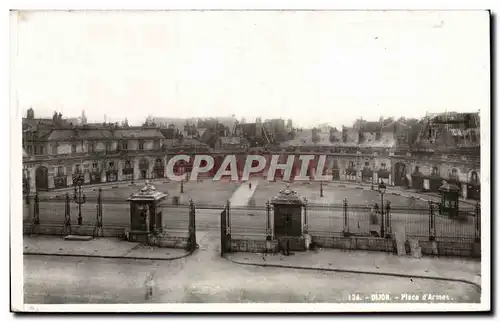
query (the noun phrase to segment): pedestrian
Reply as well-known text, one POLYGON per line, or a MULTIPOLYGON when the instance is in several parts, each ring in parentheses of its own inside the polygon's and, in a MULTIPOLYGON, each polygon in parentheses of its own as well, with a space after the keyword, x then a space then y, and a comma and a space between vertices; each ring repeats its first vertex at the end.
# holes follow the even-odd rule
POLYGON ((147 300, 151 299, 153 296, 153 290, 155 282, 154 283, 154 278, 153 274, 148 274, 147 278, 146 276, 145 285, 146 290, 145 299, 147 300))
POLYGON ((251 190, 252 189, 252 185, 250 181, 249 183, 249 189, 251 190))

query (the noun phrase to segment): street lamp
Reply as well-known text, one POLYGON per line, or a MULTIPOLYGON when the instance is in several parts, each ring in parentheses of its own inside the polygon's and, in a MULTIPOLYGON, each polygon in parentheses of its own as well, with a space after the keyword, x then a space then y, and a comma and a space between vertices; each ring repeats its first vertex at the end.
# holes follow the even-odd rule
POLYGON ((381 213, 381 237, 385 237, 384 217, 384 205, 383 196, 386 191, 386 186, 383 181, 382 179, 378 187, 378 190, 381 196, 381 205, 380 209, 381 213))
POLYGON ((320 197, 321 197, 325 196, 323 194, 323 181, 320 181, 320 197))
POLYGON ((73 199, 76 204, 78 204, 78 212, 79 210, 78 219, 78 225, 82 225, 83 220, 81 210, 81 205, 85 203, 86 201, 86 197, 84 193, 83 194, 81 186, 84 182, 84 179, 82 175, 78 175, 78 176, 75 181, 76 185, 78 185, 74 188, 74 192, 73 199))

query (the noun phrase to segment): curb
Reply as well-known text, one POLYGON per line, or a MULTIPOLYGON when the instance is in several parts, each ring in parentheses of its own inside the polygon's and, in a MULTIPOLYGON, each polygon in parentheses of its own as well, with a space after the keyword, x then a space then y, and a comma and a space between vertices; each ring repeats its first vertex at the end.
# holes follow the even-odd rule
POLYGON ((23 255, 34 256, 50 256, 73 257, 97 258, 110 259, 121 259, 144 260, 148 260, 167 261, 180 259, 192 255, 192 251, 181 256, 174 257, 170 258, 160 257, 147 257, 125 256, 101 255, 95 255, 73 254, 60 254, 54 253, 32 252, 24 252, 23 255))
POLYGON ((241 262, 230 259, 224 256, 224 259, 235 264, 251 266, 268 267, 295 269, 307 270, 327 271, 343 273, 362 274, 384 276, 391 276, 405 278, 426 279, 442 281, 463 283, 475 286, 481 293, 481 286, 474 282, 467 280, 433 276, 413 275, 409 274, 391 273, 383 272, 365 271, 344 269, 340 269, 330 268, 295 266, 289 265, 271 264, 249 263, 241 262))

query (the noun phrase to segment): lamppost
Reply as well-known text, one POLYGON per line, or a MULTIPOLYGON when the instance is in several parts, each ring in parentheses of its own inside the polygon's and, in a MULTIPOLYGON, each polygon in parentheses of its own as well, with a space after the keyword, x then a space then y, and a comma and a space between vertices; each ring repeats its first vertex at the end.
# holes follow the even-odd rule
POLYGON ((79 210, 78 219, 78 225, 82 225, 83 218, 82 217, 81 209, 81 205, 85 203, 86 201, 86 197, 84 193, 83 194, 81 186, 84 182, 84 177, 80 174, 75 180, 76 185, 77 185, 74 189, 74 193, 73 198, 75 203, 78 204, 78 212, 79 210))
POLYGON ((386 186, 383 181, 382 179, 381 182, 378 187, 378 190, 381 196, 381 205, 380 209, 381 213, 381 237, 385 237, 384 215, 384 205, 383 196, 386 191, 386 186))
POLYGON ((320 197, 323 197, 323 181, 320 181, 320 197))

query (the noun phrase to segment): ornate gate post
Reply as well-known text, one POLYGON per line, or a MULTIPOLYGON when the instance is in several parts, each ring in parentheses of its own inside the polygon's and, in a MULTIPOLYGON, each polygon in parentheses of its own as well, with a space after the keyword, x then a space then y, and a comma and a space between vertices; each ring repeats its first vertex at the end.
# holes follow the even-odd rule
POLYGON ((192 199, 190 199, 189 202, 189 231, 188 252, 192 252, 196 249, 197 245, 196 238, 195 221, 195 217, 196 209, 194 203, 192 199))
POLYGON ((221 257, 224 257, 226 245, 227 223, 226 224, 227 214, 227 206, 226 206, 220 215, 220 221, 221 237, 220 235, 221 240, 220 249, 221 253, 221 257))
POLYGON ((434 208, 432 201, 429 200, 429 241, 435 241, 436 237, 435 215, 434 208))
POLYGON ((230 207, 230 202, 228 199, 226 206, 226 220, 227 226, 226 231, 227 229, 227 235, 231 236, 231 224, 230 207))
POLYGON ((63 235, 70 235, 72 232, 71 222, 70 205, 70 200, 69 193, 66 193, 65 202, 65 217, 62 231, 63 235))
POLYGON ((343 206, 342 204, 343 212, 343 235, 345 236, 349 236, 350 234, 348 212, 348 204, 347 199, 346 197, 343 201, 343 206))
POLYGON ((387 238, 391 238, 392 233, 391 214, 391 210, 390 201, 387 200, 386 202, 385 209, 385 214, 386 226, 385 237, 387 238))
POLYGON ((33 218, 30 235, 36 232, 38 227, 39 227, 40 222, 39 217, 39 200, 38 193, 39 192, 35 193, 33 207, 34 205, 33 218))
POLYGON ((308 221, 307 204, 307 198, 304 197, 303 202, 304 215, 304 219, 303 234, 308 234, 308 221))
POLYGON ((96 208, 97 212, 96 220, 96 224, 94 228, 93 235, 94 238, 99 236, 99 233, 102 237, 103 235, 103 231, 102 212, 102 190, 103 189, 99 188, 96 208))
POLYGON ((266 203, 266 240, 270 241, 271 240, 272 240, 271 228, 270 215, 271 208, 269 200, 266 203))

